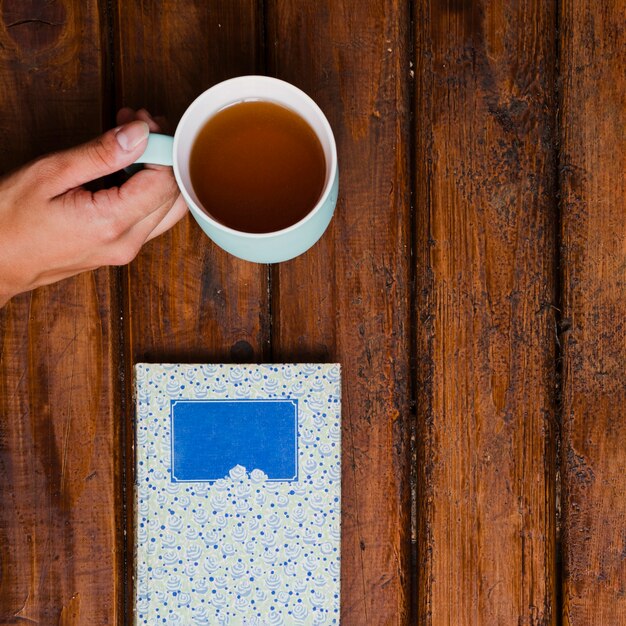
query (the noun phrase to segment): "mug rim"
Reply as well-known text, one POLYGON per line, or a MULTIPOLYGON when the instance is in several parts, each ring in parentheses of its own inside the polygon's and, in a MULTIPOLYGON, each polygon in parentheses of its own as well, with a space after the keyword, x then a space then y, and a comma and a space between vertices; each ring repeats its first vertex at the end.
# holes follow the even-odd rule
MULTIPOLYGON (((215 84, 197 96, 186 109, 178 124, 174 135, 173 152, 173 170, 179 186, 190 208, 196 216, 206 221, 213 227, 229 234, 252 239, 266 239, 289 233, 311 220, 321 211, 332 191, 333 184, 337 176, 338 163, 335 137, 329 122, 319 105, 305 92, 289 82, 272 77, 260 75, 244 75, 225 80, 215 84), (199 100, 205 98, 207 93, 219 87, 221 88, 230 83, 251 82, 252 80, 280 85, 284 89, 297 93, 312 109, 321 122, 329 140, 330 148, 330 171, 322 193, 314 206, 303 218, 283 229, 262 233, 251 233, 231 228, 214 219, 195 202, 190 196, 180 174, 177 155, 181 131, 186 121, 191 117, 193 108, 199 100)), ((238 99, 231 102, 226 102, 219 108, 206 117, 205 122, 222 109, 236 103, 238 99)), ((274 102, 281 105, 280 99, 276 98, 274 102)), ((242 96, 242 100, 247 97, 254 98, 255 96, 242 96)), ((265 98, 258 98, 264 101, 273 101, 265 98)), ((301 116, 299 111, 294 111, 297 115, 301 116)))

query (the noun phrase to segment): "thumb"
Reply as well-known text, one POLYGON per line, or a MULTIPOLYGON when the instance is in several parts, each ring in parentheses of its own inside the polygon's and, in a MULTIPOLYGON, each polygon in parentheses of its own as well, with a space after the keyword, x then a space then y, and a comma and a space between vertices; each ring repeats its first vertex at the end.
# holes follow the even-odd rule
POLYGON ((143 121, 137 120, 114 129, 89 142, 71 149, 51 155, 45 159, 49 167, 50 185, 53 189, 54 195, 58 195, 96 179, 116 172, 132 164, 145 151, 149 130, 148 124, 143 121))

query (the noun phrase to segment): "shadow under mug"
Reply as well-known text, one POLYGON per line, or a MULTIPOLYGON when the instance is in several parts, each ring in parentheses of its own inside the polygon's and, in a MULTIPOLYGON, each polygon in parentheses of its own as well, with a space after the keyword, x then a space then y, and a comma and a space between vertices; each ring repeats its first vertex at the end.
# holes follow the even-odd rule
POLYGON ((338 170, 336 144, 330 125, 320 108, 306 93, 284 81, 266 76, 243 76, 224 81, 212 87, 196 98, 183 115, 173 137, 154 133, 150 134, 146 150, 136 162, 172 166, 180 190, 193 216, 204 232, 219 246, 233 255, 248 261, 260 263, 275 263, 289 260, 303 253, 315 244, 325 231, 332 217, 336 205, 338 190, 338 170), (324 152, 326 164, 326 175, 322 193, 316 205, 304 218, 282 230, 266 233, 245 233, 228 227, 215 220, 203 209, 191 183, 189 165, 191 150, 196 137, 209 118, 225 107, 238 102, 254 100, 269 101, 289 108, 305 120, 316 133, 324 152))

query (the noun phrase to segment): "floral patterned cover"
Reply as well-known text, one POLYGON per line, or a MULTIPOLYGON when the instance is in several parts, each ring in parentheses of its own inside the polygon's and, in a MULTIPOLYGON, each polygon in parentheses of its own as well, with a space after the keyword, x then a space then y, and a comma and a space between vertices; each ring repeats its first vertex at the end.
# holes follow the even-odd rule
POLYGON ((338 364, 252 365, 138 364, 135 369, 136 414, 135 625, 151 625, 322 625, 339 623, 341 437, 340 410, 340 368, 338 364), (262 469, 235 464, 226 475, 213 481, 174 482, 171 475, 172 449, 171 434, 172 406, 178 400, 222 400, 226 399, 297 400, 297 442, 298 476, 296 481, 270 481, 262 469))

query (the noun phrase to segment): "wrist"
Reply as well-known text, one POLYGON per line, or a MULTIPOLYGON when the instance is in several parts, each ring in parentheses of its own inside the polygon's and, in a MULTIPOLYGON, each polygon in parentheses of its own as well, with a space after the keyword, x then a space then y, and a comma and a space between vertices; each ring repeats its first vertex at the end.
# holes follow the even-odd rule
POLYGON ((14 290, 8 282, 4 281, 0 278, 0 309, 11 300, 11 298, 17 294, 18 292, 14 290))

